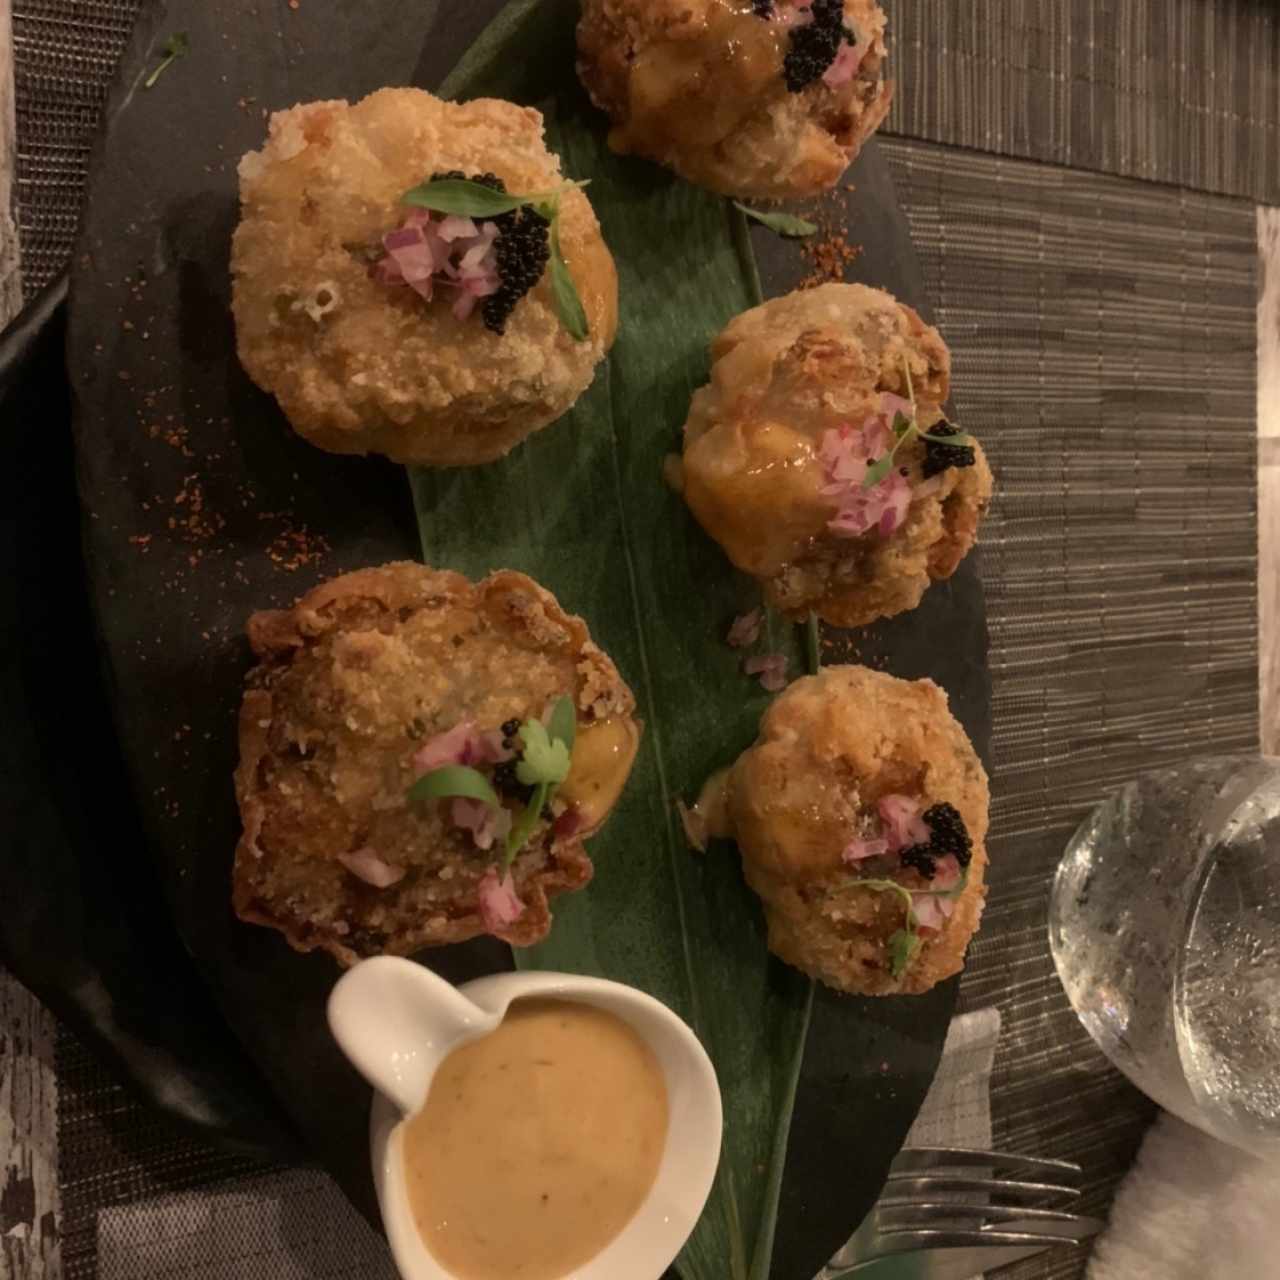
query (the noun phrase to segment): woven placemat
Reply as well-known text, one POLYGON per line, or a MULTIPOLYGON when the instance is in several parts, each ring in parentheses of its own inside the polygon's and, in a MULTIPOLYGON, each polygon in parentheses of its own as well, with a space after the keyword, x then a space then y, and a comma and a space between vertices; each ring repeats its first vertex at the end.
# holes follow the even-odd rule
MULTIPOLYGON (((1255 490, 1255 210, 1237 200, 897 139, 885 144, 941 328, 953 351, 954 391, 961 418, 983 438, 997 476, 997 497, 981 540, 994 694, 992 893, 961 987, 964 1007, 999 1006, 1004 1026, 992 1083, 995 1142, 1001 1147, 1078 1161, 1086 1168, 1088 1207, 1104 1213, 1115 1181, 1127 1169, 1152 1107, 1108 1065, 1071 1013, 1047 952, 1046 913, 1051 874, 1075 825, 1101 795, 1143 770, 1211 753, 1258 749, 1255 490)), ((1075 1276, 1083 1259, 1065 1256, 1009 1274, 1075 1276)))
MULTIPOLYGON (((1239 202, 1133 181, 1153 177, 1261 199, 1277 194, 1277 22, 1268 5, 1169 0, 896 0, 896 130, 961 146, 1078 166, 1076 170, 896 139, 886 144, 955 365, 957 403, 989 446, 1001 489, 983 540, 996 704, 993 894, 962 990, 967 1008, 998 1004, 1005 1023, 993 1081, 993 1121, 998 1145, 1081 1160, 1089 1176, 1088 1204, 1100 1210, 1132 1152, 1150 1107, 1110 1069, 1073 1020, 1051 969, 1044 931, 1048 876, 1075 821, 1105 789, 1152 764, 1256 744, 1253 379, 1254 259, 1252 210, 1239 202)), ((18 207, 28 297, 58 271, 72 244, 92 126, 137 6, 134 0, 13 0, 18 122, 18 207)), ((97 1211, 244 1174, 250 1166, 191 1141, 142 1108, 66 1033, 58 1042, 65 1271, 70 1280, 94 1278, 97 1211)), ((1083 1258, 1066 1255, 1011 1274, 1078 1276, 1083 1258)))
POLYGON ((1263 203, 1280 203, 1280 11, 1272 0, 882 0, 892 17, 893 73, 900 87, 886 129, 910 137, 1248 198, 1263 203))

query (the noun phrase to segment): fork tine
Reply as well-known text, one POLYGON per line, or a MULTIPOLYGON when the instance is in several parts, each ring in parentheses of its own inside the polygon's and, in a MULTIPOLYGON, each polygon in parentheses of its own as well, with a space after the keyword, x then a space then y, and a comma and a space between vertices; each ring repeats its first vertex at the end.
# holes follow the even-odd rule
POLYGON ((1100 1231, 1103 1223, 1090 1219, 1082 1219, 1077 1230, 1049 1232, 1032 1228, 1023 1230, 1006 1227, 980 1230, 938 1228, 884 1232, 878 1241, 880 1254, 895 1254, 943 1248, 1024 1246, 1035 1245, 1052 1247, 1085 1242, 1100 1231))
POLYGON ((1061 1210, 1047 1209, 1022 1205, 1005 1205, 950 1201, 923 1201, 890 1197, 882 1200, 875 1206, 878 1230, 885 1231, 910 1229, 912 1218, 921 1217, 921 1227, 945 1218, 973 1218, 1004 1221, 1035 1221, 1069 1223, 1088 1221, 1080 1215, 1061 1210))
POLYGON ((1063 1179, 1081 1174, 1081 1167, 1069 1162, 1005 1153, 982 1151, 971 1149, 936 1147, 904 1148, 892 1162, 891 1173, 902 1172, 915 1172, 940 1167, 964 1168, 983 1167, 1002 1169, 1020 1173, 1044 1175, 1063 1179))
POLYGON ((940 1173, 924 1173, 917 1175, 906 1173, 891 1173, 885 1187, 885 1194, 901 1200, 940 1191, 976 1193, 1014 1199, 1029 1199, 1073 1197, 1079 1194, 1077 1187, 1053 1183, 1028 1182, 975 1175, 940 1173))

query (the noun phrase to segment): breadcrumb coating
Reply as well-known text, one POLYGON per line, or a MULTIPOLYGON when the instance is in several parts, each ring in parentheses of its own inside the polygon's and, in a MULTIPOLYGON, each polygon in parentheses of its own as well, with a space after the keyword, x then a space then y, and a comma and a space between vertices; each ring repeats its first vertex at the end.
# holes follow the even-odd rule
POLYGON ((243 158, 240 167, 242 216, 232 247, 233 302, 240 359, 253 381, 276 397, 295 431, 321 448, 340 453, 380 453, 405 464, 450 466, 488 463, 564 414, 587 388, 616 331, 617 273, 586 195, 576 188, 561 194, 560 245, 588 317, 589 338, 575 342, 559 321, 547 273, 512 311, 502 336, 486 328, 479 313, 459 322, 443 296, 426 303, 409 287, 392 287, 371 277, 369 266, 384 234, 401 224, 403 194, 439 171, 495 172, 513 193, 554 190, 565 181, 558 159, 545 146, 541 113, 497 99, 450 103, 415 88, 381 90, 353 105, 341 100, 305 104, 272 115, 267 145, 243 158))
MULTIPOLYGON (((741 854, 745 877, 764 905, 770 949, 789 964, 839 990, 866 995, 920 993, 959 971, 984 906, 989 795, 986 775, 961 726, 950 713, 945 693, 929 680, 908 682, 857 665, 825 667, 818 675, 799 679, 773 702, 763 718, 757 742, 740 756, 727 775, 722 814, 741 854), (859 878, 887 874, 872 863, 850 866, 841 859, 844 848, 882 796, 919 796, 922 808, 948 803, 961 815, 971 842, 968 881, 940 930, 922 935, 922 946, 899 980, 892 975, 888 939, 904 925, 904 907, 899 894, 859 887, 859 878)), ((906 868, 893 876, 907 887, 924 887, 925 880, 906 868)))
MULTIPOLYGON (((259 664, 248 675, 240 719, 241 758, 235 781, 244 832, 236 852, 232 900, 241 919, 278 928, 297 950, 325 949, 347 965, 368 954, 409 954, 423 947, 464 940, 487 931, 478 906, 478 885, 497 855, 476 848, 469 833, 449 821, 447 802, 410 803, 406 794, 417 775, 412 757, 422 743, 469 720, 482 730, 538 716, 559 696, 570 695, 577 710, 580 742, 591 726, 611 726, 632 753, 617 756, 624 781, 640 733, 631 692, 607 656, 592 643, 583 620, 565 613, 551 594, 520 573, 500 571, 474 585, 461 575, 401 562, 346 574, 315 588, 290 609, 259 612, 249 620, 248 633, 259 664), (358 877, 339 859, 367 855, 405 873, 391 886, 380 889, 358 877)), ((616 793, 594 808, 591 820, 567 834, 551 820, 541 820, 512 866, 515 889, 526 906, 518 921, 493 931, 515 945, 532 945, 550 929, 549 896, 585 886, 593 871, 582 841, 602 824, 616 793)))
POLYGON ((926 446, 917 440, 896 455, 916 493, 902 525, 887 536, 874 529, 857 537, 840 536, 827 528, 835 509, 826 495, 819 451, 824 432, 848 424, 858 426, 879 410, 881 393, 907 394, 905 365, 910 367, 920 428, 940 423, 949 388, 950 355, 938 331, 885 292, 859 285, 830 284, 771 300, 734 318, 712 344, 711 382, 694 394, 684 432, 681 490, 695 516, 737 567, 761 580, 768 603, 797 620, 814 611, 833 626, 854 627, 916 607, 930 582, 950 576, 976 541, 979 525, 992 491, 991 471, 979 445, 972 466, 947 469, 922 486, 926 446))
POLYGON ((889 111, 893 85, 884 79, 886 17, 876 0, 843 0, 845 24, 866 46, 856 74, 836 87, 819 78, 795 92, 788 86, 786 65, 791 42, 784 16, 803 20, 806 14, 789 0, 780 0, 763 11, 750 0, 584 0, 578 32, 578 73, 594 101, 614 122, 609 141, 616 152, 641 154, 667 166, 691 182, 728 195, 751 198, 782 198, 811 195, 832 188, 889 111))

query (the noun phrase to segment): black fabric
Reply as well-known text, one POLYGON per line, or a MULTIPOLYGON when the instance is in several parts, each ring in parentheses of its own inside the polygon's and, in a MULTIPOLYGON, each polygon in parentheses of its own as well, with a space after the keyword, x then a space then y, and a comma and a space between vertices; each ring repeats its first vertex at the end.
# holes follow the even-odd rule
POLYGON ((69 1024, 93 1038, 100 1051, 124 1064, 149 1098, 200 1130, 211 1130, 246 1149, 288 1146, 290 1138, 276 1106, 224 1027, 179 943, 155 883, 102 689, 99 659, 83 585, 79 509, 74 490, 67 386, 62 377, 65 281, 59 281, 37 300, 0 340, 0 418, 5 424, 7 464, 0 475, 0 699, 6 731, 0 737, 0 825, 8 839, 0 870, 0 960, 69 1024))

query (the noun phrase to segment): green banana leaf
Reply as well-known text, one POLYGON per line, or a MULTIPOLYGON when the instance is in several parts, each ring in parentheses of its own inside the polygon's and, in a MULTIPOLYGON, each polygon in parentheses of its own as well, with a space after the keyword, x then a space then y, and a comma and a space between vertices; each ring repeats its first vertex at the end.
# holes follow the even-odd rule
MULTIPOLYGON (((447 97, 498 96, 539 106, 547 114, 549 139, 571 177, 593 179, 589 194, 619 268, 621 313, 617 345, 575 410, 495 465, 463 470, 414 472, 411 477, 426 561, 477 576, 502 566, 528 572, 584 618, 634 689, 647 730, 629 787, 606 828, 590 845, 597 874, 588 891, 556 901, 554 929, 546 943, 516 956, 518 965, 601 975, 646 989, 678 1012, 693 1026, 715 1063, 724 1097, 725 1135, 719 1174, 706 1210, 678 1265, 686 1280, 767 1280, 792 1106, 809 1018, 812 984, 768 956, 760 910, 728 845, 698 856, 686 846, 675 803, 695 796, 706 775, 734 758, 753 738, 768 696, 740 671, 740 655, 723 642, 731 618, 756 604, 758 592, 732 569, 662 480, 663 458, 676 450, 691 393, 707 379, 709 341, 732 316, 762 300, 744 218, 728 202, 699 191, 644 162, 618 159, 604 145, 605 122, 583 97, 574 73, 574 0, 516 0, 488 27, 441 89, 447 97)), ((760 648, 788 652, 793 673, 804 664, 794 627, 773 623, 760 648)))

